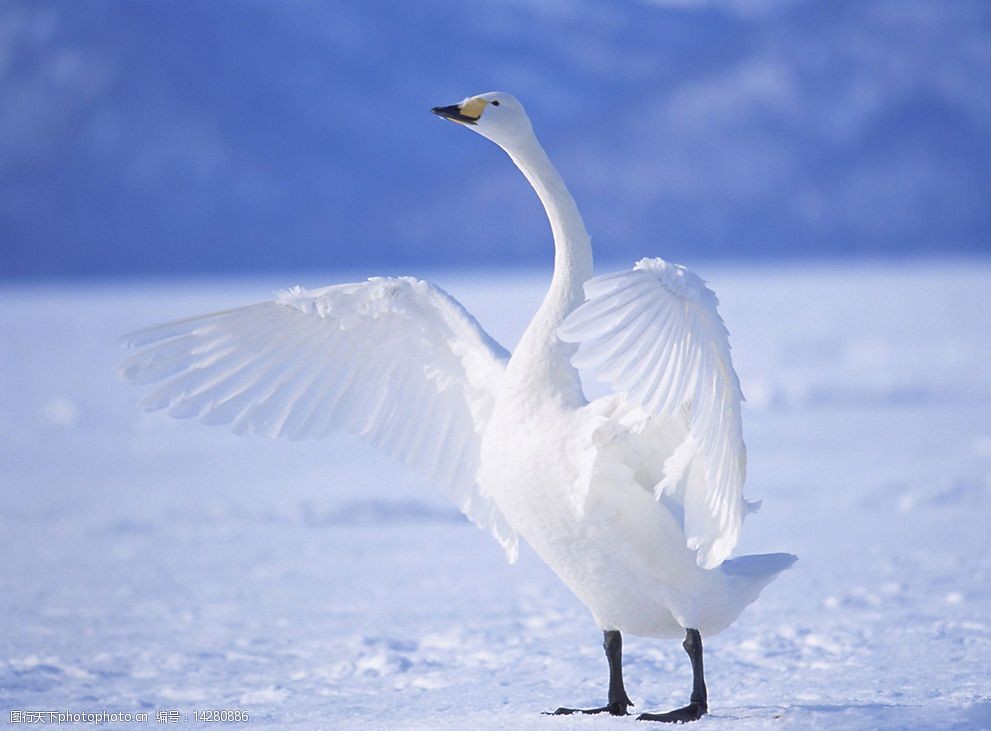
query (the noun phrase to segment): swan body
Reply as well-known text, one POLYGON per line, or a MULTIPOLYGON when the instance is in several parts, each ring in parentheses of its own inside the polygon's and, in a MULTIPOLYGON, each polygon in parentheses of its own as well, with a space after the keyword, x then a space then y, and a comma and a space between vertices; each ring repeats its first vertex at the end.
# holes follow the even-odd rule
POLYGON ((492 91, 433 112, 479 133, 502 147, 531 183, 547 213, 555 244, 554 272, 547 295, 512 355, 498 345, 452 297, 433 285, 411 278, 378 278, 311 291, 293 288, 272 301, 146 329, 125 337, 124 344, 140 350, 121 365, 123 377, 139 383, 162 382, 142 402, 144 408, 277 437, 312 438, 343 430, 355 433, 430 476, 474 523, 490 531, 513 561, 522 536, 589 609, 605 636, 610 668, 610 706, 592 710, 625 713, 630 701, 622 690, 619 632, 659 638, 683 637, 696 673, 691 706, 650 720, 694 720, 707 709, 701 671, 701 637, 724 630, 795 557, 784 553, 730 559, 745 515, 757 506, 741 497, 746 461, 740 418, 741 393, 715 296, 695 274, 659 259, 643 259, 631 270, 593 278, 591 243, 576 204, 536 138, 522 105, 509 94, 492 91), (589 403, 585 399, 577 366, 592 368, 614 391, 589 403))

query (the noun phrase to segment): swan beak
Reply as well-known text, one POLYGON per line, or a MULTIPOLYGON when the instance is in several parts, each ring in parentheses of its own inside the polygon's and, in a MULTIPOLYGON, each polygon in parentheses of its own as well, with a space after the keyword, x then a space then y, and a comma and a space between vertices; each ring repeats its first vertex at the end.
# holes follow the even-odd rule
POLYGON ((454 122, 471 125, 475 125, 480 117, 487 102, 484 100, 476 98, 454 105, 439 107, 434 107, 431 111, 436 115, 454 122))
POLYGON ((442 107, 434 107, 431 111, 436 115, 454 122, 475 125, 477 120, 461 113, 461 106, 456 104, 442 107))

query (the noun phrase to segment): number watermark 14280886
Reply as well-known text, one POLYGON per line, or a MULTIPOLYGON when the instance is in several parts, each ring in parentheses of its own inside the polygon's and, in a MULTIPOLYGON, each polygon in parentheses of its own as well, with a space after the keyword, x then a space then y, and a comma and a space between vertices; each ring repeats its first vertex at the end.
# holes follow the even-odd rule
MULTIPOLYGON (((16 709, 9 712, 9 724, 33 724, 56 725, 85 723, 97 725, 107 723, 148 723, 151 719, 150 712, 121 712, 117 711, 75 712, 66 710, 58 711, 39 711, 16 709)), ((191 721, 199 723, 209 722, 228 723, 244 723, 249 721, 248 711, 241 709, 211 709, 195 710, 191 713, 185 713, 175 709, 155 711, 154 720, 156 724, 174 724, 191 721)))

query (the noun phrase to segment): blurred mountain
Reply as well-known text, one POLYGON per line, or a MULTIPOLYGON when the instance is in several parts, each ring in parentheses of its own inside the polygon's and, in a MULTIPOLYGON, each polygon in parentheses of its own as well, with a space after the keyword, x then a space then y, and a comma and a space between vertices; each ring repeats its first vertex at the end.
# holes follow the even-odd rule
POLYGON ((429 114, 429 107, 495 88, 522 98, 538 133, 575 193, 602 259, 661 255, 675 260, 991 252, 991 6, 985 2, 906 0, 680 0, 605 3, 589 0, 362 1, 9 0, 0 4, 0 277, 58 276, 346 267, 388 272, 409 265, 549 262, 549 232, 534 194, 496 147, 429 114))

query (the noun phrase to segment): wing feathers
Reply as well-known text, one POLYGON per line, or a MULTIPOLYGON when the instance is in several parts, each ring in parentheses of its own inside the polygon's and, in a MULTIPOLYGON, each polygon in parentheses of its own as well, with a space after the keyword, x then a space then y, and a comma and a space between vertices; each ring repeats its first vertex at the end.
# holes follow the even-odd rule
POLYGON ((166 409, 171 416, 231 425, 232 430, 293 439, 317 438, 341 429, 355 433, 434 478, 474 522, 489 529, 513 556, 516 537, 490 499, 480 495, 475 479, 479 458, 479 438, 497 392, 508 355, 452 297, 428 283, 408 278, 376 278, 366 282, 339 285, 308 292, 295 287, 275 300, 148 328, 121 338, 124 347, 141 349, 120 365, 121 376, 137 384, 160 384, 140 402, 147 411, 166 409))
POLYGON ((742 395, 731 361, 727 332, 717 310, 718 301, 701 279, 681 267, 656 259, 639 261, 633 270, 591 279, 585 286, 587 301, 566 319, 558 333, 562 340, 581 344, 574 360, 576 366, 594 368, 598 377, 609 384, 631 404, 659 419, 684 418, 690 437, 665 460, 665 476, 656 488, 658 497, 684 480, 684 523, 687 545, 698 550, 698 564, 710 569, 729 556, 738 539, 741 521, 747 510, 741 494, 745 468, 745 455, 740 418, 742 395), (702 471, 690 467, 696 458, 701 457, 702 471))

